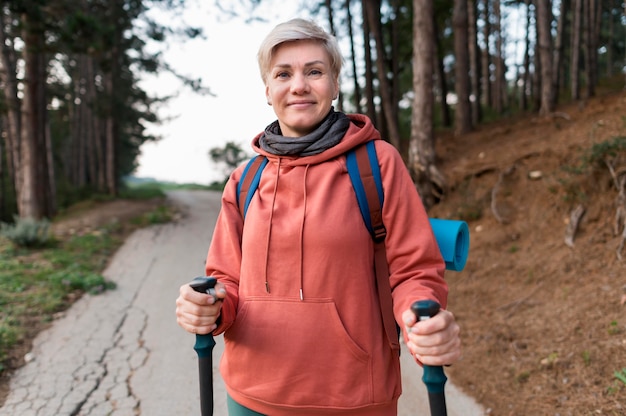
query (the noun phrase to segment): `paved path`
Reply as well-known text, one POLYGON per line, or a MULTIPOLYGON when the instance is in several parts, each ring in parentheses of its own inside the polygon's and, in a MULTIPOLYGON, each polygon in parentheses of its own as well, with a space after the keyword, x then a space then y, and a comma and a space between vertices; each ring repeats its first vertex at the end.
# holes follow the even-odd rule
MULTIPOLYGON (((194 416, 200 415, 197 358, 193 350, 194 336, 183 331, 176 323, 174 309, 179 286, 202 274, 206 252, 219 208, 220 198, 218 193, 193 191, 175 191, 169 196, 189 208, 189 215, 181 222, 142 229, 130 236, 114 257, 104 275, 117 283, 117 289, 97 296, 86 295, 77 302, 49 329, 41 333, 34 341, 31 361, 16 372, 11 380, 11 391, 0 412, 0 416, 194 416)), ((403 364, 405 374, 399 416, 428 415, 428 405, 419 367, 409 362, 403 364)), ((449 416, 477 416, 485 413, 471 398, 463 395, 449 381, 445 387, 449 416)), ((214 352, 215 416, 226 416, 224 387, 217 368, 222 349, 222 337, 218 337, 214 352)), ((411 360, 406 352, 402 357, 411 360)))

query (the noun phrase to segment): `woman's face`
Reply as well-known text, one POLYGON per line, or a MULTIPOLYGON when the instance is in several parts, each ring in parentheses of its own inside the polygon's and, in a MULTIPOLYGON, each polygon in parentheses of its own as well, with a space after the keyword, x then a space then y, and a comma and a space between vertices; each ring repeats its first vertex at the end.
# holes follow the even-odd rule
POLYGON ((301 137, 313 131, 321 122, 329 112, 333 101, 338 95, 338 79, 332 74, 329 57, 322 45, 313 41, 294 41, 283 43, 277 47, 272 57, 266 83, 266 95, 268 104, 272 105, 280 126, 283 135, 290 137, 301 137))

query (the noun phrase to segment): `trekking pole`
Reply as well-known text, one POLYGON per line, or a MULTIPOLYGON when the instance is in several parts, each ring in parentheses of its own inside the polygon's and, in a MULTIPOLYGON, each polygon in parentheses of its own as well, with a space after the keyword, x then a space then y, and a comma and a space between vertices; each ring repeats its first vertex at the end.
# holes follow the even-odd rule
MULTIPOLYGON (((433 366, 423 365, 423 373, 422 380, 427 388, 430 406, 431 416, 447 416, 444 387, 447 379, 442 366, 433 366)), ((437 302, 430 300, 414 302, 411 308, 418 321, 423 321, 429 319, 437 314, 440 310, 440 306, 437 302)))
MULTIPOLYGON (((213 376, 212 353, 213 349, 216 344, 212 334, 203 334, 205 335, 196 334, 196 340, 194 348, 198 355, 201 408, 201 416, 213 416, 214 405, 213 394, 213 376)), ((202 293, 206 293, 217 299, 216 293, 214 287, 217 281, 215 278, 202 276, 194 278, 189 285, 196 291, 202 293)))

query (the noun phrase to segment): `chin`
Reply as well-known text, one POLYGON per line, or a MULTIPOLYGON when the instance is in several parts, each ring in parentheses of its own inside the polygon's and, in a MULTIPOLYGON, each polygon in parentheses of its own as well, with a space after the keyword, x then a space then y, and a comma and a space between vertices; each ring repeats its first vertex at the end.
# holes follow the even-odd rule
MULTIPOLYGON (((300 137, 308 134, 315 130, 316 127, 320 124, 321 120, 320 120, 315 123, 307 122, 289 123, 289 132, 291 132, 291 136, 296 137, 300 137)), ((285 134, 284 130, 282 134, 285 134)))

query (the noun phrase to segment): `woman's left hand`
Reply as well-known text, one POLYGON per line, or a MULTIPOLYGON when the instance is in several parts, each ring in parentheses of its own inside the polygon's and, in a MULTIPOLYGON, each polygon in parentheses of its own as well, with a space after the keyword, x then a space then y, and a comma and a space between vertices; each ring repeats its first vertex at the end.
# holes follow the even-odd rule
POLYGON ((417 322, 415 315, 411 310, 405 311, 402 315, 408 335, 408 339, 407 346, 412 355, 425 365, 436 366, 449 365, 460 359, 462 353, 460 335, 460 327, 456 322, 453 314, 449 311, 442 309, 435 316, 427 320, 417 322))

